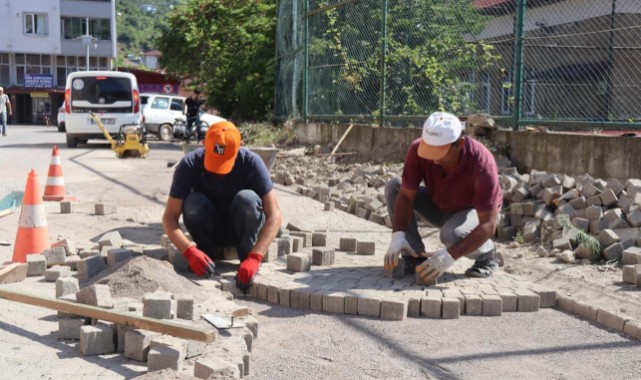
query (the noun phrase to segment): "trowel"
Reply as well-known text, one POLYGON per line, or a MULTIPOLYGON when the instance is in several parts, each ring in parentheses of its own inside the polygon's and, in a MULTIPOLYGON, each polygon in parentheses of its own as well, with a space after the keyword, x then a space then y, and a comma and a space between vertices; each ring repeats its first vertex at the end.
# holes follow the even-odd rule
POLYGON ((239 328, 246 325, 242 322, 238 321, 235 317, 240 317, 244 316, 249 315, 249 310, 246 308, 240 308, 242 309, 235 310, 229 318, 225 316, 218 314, 203 314, 203 318, 209 323, 218 329, 222 329, 239 328))

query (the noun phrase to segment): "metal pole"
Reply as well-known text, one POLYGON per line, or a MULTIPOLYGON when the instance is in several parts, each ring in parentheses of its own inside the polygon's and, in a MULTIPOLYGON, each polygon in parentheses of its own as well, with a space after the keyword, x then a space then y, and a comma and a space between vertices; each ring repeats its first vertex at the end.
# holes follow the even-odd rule
POLYGON ((384 0, 383 3, 382 34, 381 49, 381 79, 380 98, 380 102, 379 119, 380 117, 379 125, 381 128, 384 127, 385 118, 386 98, 386 60, 387 38, 388 0, 384 0))
POLYGON ((309 16, 308 14, 309 10, 309 1, 305 0, 304 25, 304 54, 303 93, 303 120, 307 120, 308 112, 308 98, 309 64, 309 16))
POLYGON ((516 16, 515 21, 515 37, 514 60, 514 64, 513 68, 514 76, 513 82, 514 88, 514 103, 513 107, 514 111, 513 128, 514 130, 518 129, 518 124, 522 114, 522 92, 523 70, 524 37, 524 27, 526 7, 527 0, 517 0, 516 16))
POLYGON ((85 40, 86 46, 86 70, 89 71, 90 69, 89 62, 90 48, 91 40, 87 39, 85 40))
POLYGON ((610 19, 610 29, 608 51, 608 68, 607 77, 605 99, 606 97, 606 112, 605 119, 609 121, 611 119, 612 105, 612 91, 613 79, 614 51, 614 47, 616 16, 616 0, 612 0, 611 14, 610 19))

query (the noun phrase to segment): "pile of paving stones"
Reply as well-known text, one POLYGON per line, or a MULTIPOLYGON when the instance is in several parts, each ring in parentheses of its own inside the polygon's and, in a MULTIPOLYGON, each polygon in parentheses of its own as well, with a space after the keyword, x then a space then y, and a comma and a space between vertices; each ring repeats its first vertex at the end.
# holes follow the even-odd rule
MULTIPOLYGON (((538 254, 542 256, 555 256, 562 262, 570 263, 579 260, 604 261, 620 261, 625 265, 639 265, 625 268, 624 282, 641 284, 636 278, 641 276, 641 193, 641 179, 629 179, 623 182, 613 178, 606 181, 586 174, 575 177, 533 170, 528 174, 521 174, 502 158, 499 176, 504 198, 504 203, 496 238, 505 241, 516 240, 539 245, 538 254), (588 245, 584 243, 586 235, 599 244, 588 245)), ((391 221, 385 204, 384 186, 391 177, 401 173, 403 164, 381 165, 362 164, 342 165, 326 158, 282 155, 273 171, 272 177, 275 183, 295 187, 297 192, 325 203, 325 210, 336 208, 391 228, 391 221)))
MULTIPOLYGON (((59 240, 40 254, 27 254, 27 277, 42 276, 45 282, 55 282, 55 296, 59 299, 98 307, 123 313, 170 321, 188 326, 203 327, 204 322, 193 319, 206 312, 213 312, 223 315, 238 308, 233 302, 231 294, 221 292, 220 282, 206 280, 199 286, 188 283, 206 295, 212 304, 196 304, 194 294, 176 294, 160 290, 145 293, 142 297, 113 297, 109 285, 93 281, 106 273, 113 273, 125 264, 134 260, 169 260, 168 271, 179 277, 174 271, 188 271, 188 263, 164 235, 161 239, 162 246, 140 246, 122 238, 116 230, 105 234, 98 239, 98 244, 90 248, 79 247, 70 239, 59 240)), ((238 320, 245 326, 224 336, 218 335, 215 342, 207 344, 90 318, 58 311, 59 323, 59 339, 67 341, 77 341, 80 355, 100 355, 120 352, 131 359, 147 363, 149 372, 167 368, 184 371, 193 366, 193 375, 198 378, 208 378, 211 374, 241 377, 249 374, 249 358, 253 340, 257 336, 258 322, 253 316, 247 316, 238 320)), ((192 288, 186 288, 184 292, 191 292, 192 288)))

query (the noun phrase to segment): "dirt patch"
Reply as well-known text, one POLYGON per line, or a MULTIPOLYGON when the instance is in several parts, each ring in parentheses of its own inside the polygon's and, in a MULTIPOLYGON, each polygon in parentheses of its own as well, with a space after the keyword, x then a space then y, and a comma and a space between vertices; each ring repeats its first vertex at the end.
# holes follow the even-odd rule
POLYGON ((155 259, 144 256, 139 256, 109 268, 91 278, 85 283, 81 284, 85 287, 92 284, 105 284, 109 286, 113 297, 127 297, 136 299, 140 299, 147 293, 158 291, 164 291, 176 294, 190 294, 197 297, 201 291, 201 287, 183 276, 177 273, 169 262, 155 259))

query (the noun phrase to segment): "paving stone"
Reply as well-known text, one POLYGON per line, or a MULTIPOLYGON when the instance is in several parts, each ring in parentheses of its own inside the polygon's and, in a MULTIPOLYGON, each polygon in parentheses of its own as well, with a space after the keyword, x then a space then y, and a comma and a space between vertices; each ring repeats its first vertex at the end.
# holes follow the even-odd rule
POLYGON ((602 192, 599 196, 603 205, 607 207, 611 207, 617 203, 618 199, 616 195, 612 189, 606 189, 606 190, 602 192))
POLYGON ((304 239, 300 237, 291 236, 292 248, 292 252, 297 252, 301 251, 304 247, 304 239))
POLYGON ((332 293, 323 294, 322 303, 323 311, 328 313, 345 314, 345 294, 336 292, 332 293))
POLYGON ((287 270, 294 272, 306 272, 311 269, 312 259, 308 253, 293 253, 287 256, 287 270))
POLYGON ((345 238, 341 237, 339 241, 339 249, 340 251, 349 252, 356 252, 357 248, 357 239, 353 238, 345 238))
POLYGON ((173 347, 156 347, 149 350, 148 355, 148 371, 151 372, 167 369, 180 370, 180 364, 184 361, 184 357, 178 349, 173 347))
POLYGON ((502 298, 503 306, 502 312, 517 312, 518 296, 511 291, 507 290, 499 290, 499 296, 502 298))
POLYGON ((80 342, 79 346, 81 354, 85 356, 90 355, 98 355, 111 353, 115 351, 114 332, 112 326, 104 324, 100 324, 96 325, 84 325, 80 327, 80 342))
POLYGON ((441 318, 442 300, 442 296, 431 295, 421 298, 421 310, 420 315, 430 318, 441 318))
POLYGON ((116 248, 120 248, 124 246, 123 240, 121 236, 118 231, 114 231, 103 234, 98 240, 98 244, 101 250, 103 246, 108 246, 116 248))
POLYGON ((59 265, 51 267, 45 271, 44 276, 44 280, 47 282, 55 282, 58 278, 71 276, 71 268, 67 266, 59 265))
POLYGON ((358 241, 357 244, 357 254, 362 255, 374 255, 375 253, 375 242, 371 241, 358 241))
POLYGON ((169 293, 159 292, 155 293, 146 293, 143 297, 143 316, 151 318, 160 319, 171 319, 171 296, 169 293))
POLYGON ((345 303, 345 314, 356 315, 358 314, 358 297, 353 295, 345 295, 344 301, 345 303))
POLYGON ((641 340, 641 324, 637 321, 629 320, 625 322, 624 329, 624 333, 633 337, 637 339, 637 340, 641 340))
POLYGON ((578 315, 590 321, 597 322, 597 308, 582 301, 577 301, 574 302, 573 308, 573 312, 578 315))
POLYGON ((75 244, 72 240, 68 239, 63 239, 51 244, 52 247, 62 247, 65 251, 65 255, 68 256, 76 255, 77 254, 77 250, 75 244))
POLYGON ((465 314, 470 315, 483 315, 483 301, 480 295, 476 294, 464 294, 465 300, 465 314))
POLYGON ((325 247, 327 242, 327 236, 325 232, 316 232, 312 233, 312 246, 315 247, 325 247))
POLYGON ((114 307, 114 303, 110 291, 109 286, 105 284, 92 284, 82 289, 76 293, 76 298, 78 303, 110 309, 114 307))
MULTIPOLYGON (((312 232, 300 231, 294 231, 290 232, 290 236, 298 237, 303 239, 303 247, 307 247, 311 246, 312 244, 312 232)), ((302 247, 298 247, 299 251, 302 247)))
POLYGON ((28 254, 26 257, 28 267, 27 272, 27 276, 40 276, 44 275, 47 269, 46 260, 45 256, 41 254, 28 254))
POLYGON ((267 262, 271 262, 276 260, 278 258, 279 246, 278 242, 272 242, 269 246, 267 252, 263 255, 262 260, 263 263, 267 262))
POLYGON ((94 209, 95 215, 106 215, 113 214, 117 212, 117 207, 115 203, 111 202, 104 202, 100 203, 96 203, 94 209))
MULTIPOLYGON (((424 285, 429 286, 438 284, 438 277, 433 278, 427 281, 426 281, 420 276, 418 272, 416 272, 415 275, 415 283, 418 285, 424 285)), ((404 274, 404 267, 403 269, 403 276, 404 274)))
POLYGON ((125 347, 124 354, 127 358, 143 362, 147 360, 148 353, 150 348, 151 341, 155 338, 160 336, 160 333, 139 329, 131 329, 125 332, 125 347))
POLYGON ((320 291, 315 291, 317 292, 312 292, 309 297, 310 301, 310 311, 317 312, 322 312, 323 310, 323 298, 324 294, 320 291))
POLYGON ((621 243, 613 243, 602 250, 604 251, 602 252, 604 259, 609 260, 607 261, 614 260, 620 260, 622 259, 623 251, 623 247, 621 243))
POLYGON ((383 299, 381 303, 381 318, 388 320, 403 320, 406 318, 408 310, 408 301, 403 299, 383 299))
POLYGON ((66 295, 71 294, 76 294, 79 290, 79 283, 77 278, 71 277, 61 277, 56 280, 56 298, 66 295))
POLYGON ((107 265, 112 266, 117 263, 131 259, 134 255, 132 250, 127 248, 110 248, 107 253, 107 265))
POLYGON ((560 309, 566 312, 570 313, 574 313, 574 301, 572 298, 565 296, 561 295, 557 295, 557 304, 559 308, 560 309))
POLYGON ((267 288, 267 302, 275 304, 279 304, 279 288, 275 285, 268 285, 267 288))
POLYGON ((606 247, 611 245, 620 241, 619 236, 610 229, 604 229, 598 236, 597 238, 602 247, 606 247))
POLYGON ((499 316, 502 314, 503 306, 503 302, 502 298, 498 295, 487 295, 485 294, 481 296, 482 300, 482 315, 487 316, 499 316))
POLYGON ((384 271, 384 277, 388 278, 392 278, 401 279, 405 277, 405 260, 403 257, 399 257, 396 267, 394 267, 392 271, 384 271))
POLYGON ((42 254, 46 257, 47 267, 51 267, 55 265, 59 265, 64 263, 66 255, 64 247, 58 246, 60 247, 54 247, 50 249, 45 249, 42 254))
POLYGON ((332 202, 325 202, 324 207, 324 211, 330 211, 334 210, 335 204, 332 202))
POLYGON ((539 296, 539 308, 551 308, 556 307, 557 301, 557 291, 542 286, 538 286, 530 289, 539 296))
POLYGON ((294 289, 290 291, 291 303, 291 307, 302 310, 310 310, 310 292, 306 289, 294 289))
POLYGON ((61 201, 60 204, 60 213, 63 214, 71 214, 72 212, 72 202, 70 201, 61 201))
POLYGON ((87 324, 87 319, 83 317, 65 317, 58 320, 59 323, 58 338, 62 340, 79 340, 80 338, 81 327, 87 324))
POLYGON ((279 304, 283 306, 291 306, 291 289, 281 287, 280 289, 279 287, 279 304))
POLYGON ((540 306, 540 299, 539 295, 533 292, 528 290, 516 289, 515 292, 518 298, 517 303, 517 311, 522 312, 529 312, 538 311, 540 306))
POLYGON ((641 248, 637 247, 628 247, 630 248, 626 248, 623 252, 622 259, 621 263, 624 265, 628 265, 641 264, 641 248))
POLYGON ((194 377, 202 379, 207 379, 214 375, 213 377, 220 377, 224 376, 228 378, 241 378, 238 366, 218 357, 208 357, 206 358, 198 359, 194 365, 194 377))
POLYGON ((407 314, 408 317, 420 317, 420 315, 421 299, 417 297, 407 298, 408 303, 408 307, 407 314))
POLYGON ((333 248, 323 247, 316 247, 312 249, 312 265, 317 265, 321 266, 328 265, 334 265, 335 253, 333 248))
POLYGON ((612 312, 599 308, 597 311, 597 322, 608 327, 616 330, 622 332, 624 331, 624 326, 627 320, 627 319, 612 312))
POLYGON ((444 297, 441 299, 442 305, 442 319, 458 319, 460 315, 461 311, 461 303, 458 298, 444 297))
POLYGON ((278 249, 278 257, 291 254, 293 252, 292 247, 292 238, 290 237, 281 237, 277 239, 278 249))
POLYGON ((194 298, 192 295, 184 294, 173 295, 173 298, 176 302, 176 317, 182 319, 193 320, 194 312, 194 298))
POLYGON ((95 255, 84 258, 77 263, 78 279, 81 281, 85 281, 107 268, 107 265, 105 261, 100 255, 95 255))
POLYGON ((267 285, 259 283, 255 284, 257 291, 257 299, 263 301, 267 301, 267 285))
POLYGON ((358 314, 361 315, 380 318, 381 314, 381 301, 379 298, 367 297, 358 297, 358 314))

